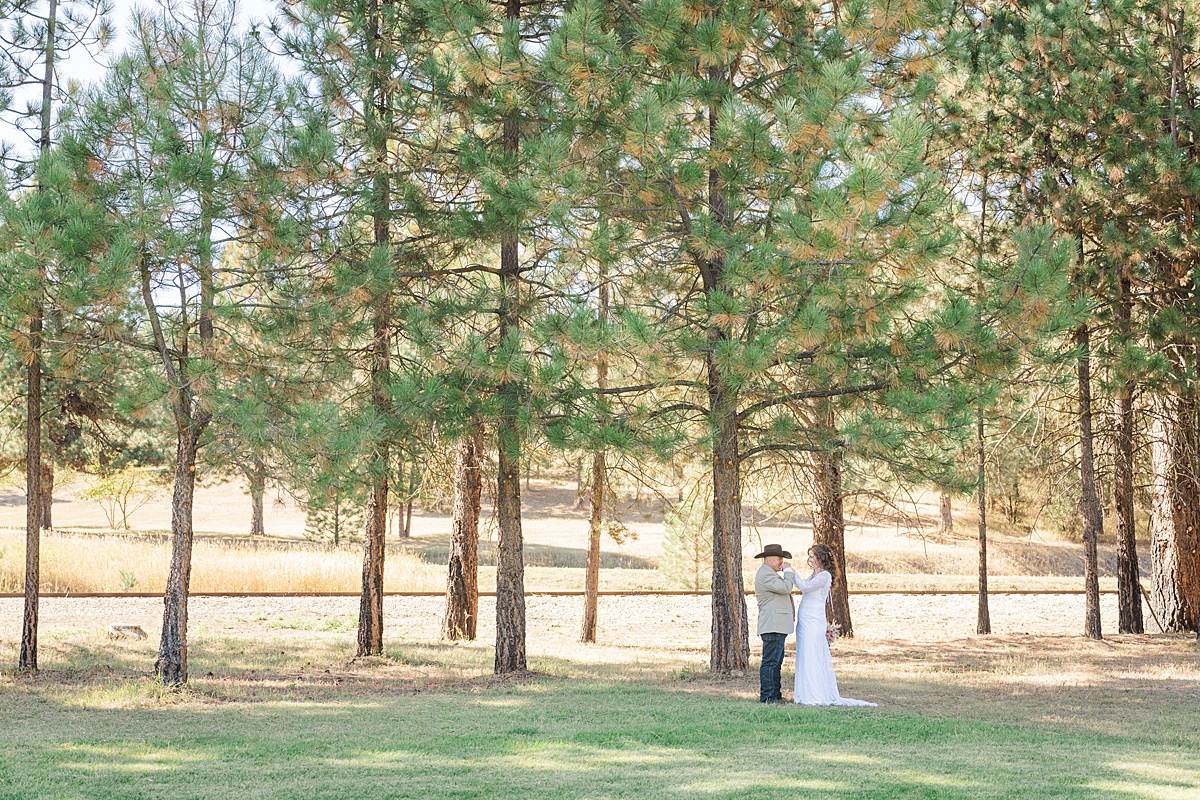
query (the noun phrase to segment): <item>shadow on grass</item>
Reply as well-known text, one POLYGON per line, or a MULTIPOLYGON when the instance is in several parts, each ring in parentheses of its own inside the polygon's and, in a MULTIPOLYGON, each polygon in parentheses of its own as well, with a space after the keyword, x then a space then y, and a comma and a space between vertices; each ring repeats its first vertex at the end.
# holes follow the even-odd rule
POLYGON ((536 677, 492 685, 488 691, 432 693, 334 703, 286 703, 81 711, 17 694, 0 714, 20 718, 21 725, 0 725, 0 749, 14 756, 0 760, 0 795, 14 799, 44 796, 228 798, 232 797, 549 798, 648 797, 689 798, 1085 798, 1190 797, 1200 790, 1200 760, 1193 751, 1143 739, 1137 726, 1115 736, 1083 732, 1073 737, 1043 726, 1007 724, 955 715, 931 718, 908 712, 763 706, 728 696, 705 696, 669 686, 536 677))
MULTIPOLYGON (((834 650, 839 674, 851 680, 886 684, 885 697, 905 696, 907 687, 941 687, 959 702, 974 697, 1016 697, 1046 693, 1074 696, 1097 691, 1096 708, 1134 706, 1125 700, 1150 693, 1168 706, 1193 710, 1200 695, 1200 651, 1190 635, 1112 636, 1096 643, 1079 637, 1015 636, 967 637, 936 642, 842 640, 834 650)), ((223 634, 194 630, 189 655, 190 676, 199 687, 209 678, 233 677, 273 682, 352 678, 362 684, 346 688, 347 698, 361 691, 409 690, 437 685, 446 679, 490 675, 494 653, 491 641, 457 642, 418 640, 389 642, 382 656, 357 660, 354 629, 309 625, 307 629, 273 631, 266 640, 257 634, 223 634)), ((707 675, 703 650, 682 645, 655 647, 618 642, 589 645, 563 642, 558 653, 537 652, 530 655, 531 669, 549 676, 588 680, 673 682, 680 676, 707 675)), ((97 631, 50 631, 41 641, 43 672, 27 686, 61 686, 124 678, 137 679, 151 674, 157 640, 110 640, 97 631)), ((753 660, 750 673, 732 683, 727 679, 691 680, 690 690, 753 693, 758 659, 753 660)), ((16 659, 16 642, 0 643, 0 660, 16 659)), ((935 714, 941 709, 935 698, 925 698, 925 705, 935 714)), ((789 645, 785 672, 790 673, 794 651, 789 645)))
MULTIPOLYGON (((148 674, 152 643, 46 637, 45 663, 55 665, 36 679, 0 677, 0 797, 347 797, 1002 798, 1191 798, 1200 791, 1200 739, 1193 645, 1176 637, 1117 637, 1102 643, 1051 637, 973 638, 930 646, 912 642, 843 644, 837 653, 844 692, 883 703, 877 710, 764 707, 753 702, 755 675, 714 679, 691 659, 648 651, 631 661, 621 648, 597 646, 567 657, 535 656, 530 661, 537 674, 502 680, 490 676, 492 648, 484 643, 415 642, 389 646, 381 658, 351 660, 353 636, 336 631, 307 639, 303 646, 245 638, 207 638, 192 645, 192 687, 181 694, 160 689, 148 674)), ((16 655, 6 642, 0 656, 16 655)))
MULTIPOLYGON (((493 676, 494 650, 490 642, 411 642, 388 645, 382 655, 356 658, 354 633, 336 632, 293 642, 225 636, 195 639, 189 651, 189 683, 187 691, 197 699, 220 702, 248 702, 365 701, 387 696, 459 690, 476 691, 495 689, 498 680, 493 676)), ((84 708, 94 705, 154 705, 162 694, 153 686, 156 645, 149 642, 110 642, 95 634, 81 634, 72 639, 50 638, 42 643, 43 670, 33 678, 13 675, 16 688, 49 701, 84 708), (138 687, 154 689, 143 697, 138 687)), ((673 681, 698 674, 702 667, 694 653, 668 649, 660 653, 630 652, 626 647, 602 646, 589 649, 595 661, 540 655, 530 656, 529 663, 535 677, 607 681, 625 683, 673 681)), ((7 648, 0 645, 0 658, 5 657, 7 648)))

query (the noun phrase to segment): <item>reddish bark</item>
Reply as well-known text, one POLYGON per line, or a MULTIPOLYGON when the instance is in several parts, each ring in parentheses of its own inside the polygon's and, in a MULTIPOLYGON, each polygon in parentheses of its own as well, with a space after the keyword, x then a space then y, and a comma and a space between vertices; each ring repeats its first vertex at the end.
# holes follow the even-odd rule
POLYGON ((448 561, 446 608, 443 626, 443 637, 450 640, 474 640, 476 636, 478 613, 478 532, 482 487, 481 452, 481 435, 476 429, 458 443, 455 449, 451 544, 448 561))
POLYGON ((581 642, 593 643, 596 641, 596 632, 598 616, 598 605, 600 549, 604 512, 605 483, 607 479, 606 458, 604 450, 600 450, 593 454, 593 464, 590 490, 591 502, 591 510, 585 576, 585 596, 581 635, 581 642))
POLYGON ((988 589, 987 538, 987 489, 986 474, 985 425, 982 410, 979 410, 977 422, 977 490, 978 512, 978 593, 977 616, 977 633, 986 635, 991 633, 988 589))
MULTIPOLYGON (((1134 456, 1134 415, 1133 402, 1134 382, 1130 379, 1119 389, 1114 408, 1115 423, 1114 500, 1117 542, 1118 628, 1120 633, 1144 633, 1140 576, 1135 529, 1133 484, 1134 456)), ((1129 336, 1131 304, 1130 298, 1131 290, 1129 277, 1123 276, 1120 281, 1120 295, 1115 312, 1118 328, 1123 335, 1129 336)))
POLYGON ((1194 398, 1164 393, 1155 398, 1152 434, 1152 463, 1154 478, 1151 523, 1151 602, 1160 623, 1168 633, 1196 630, 1200 596, 1200 485, 1197 481, 1197 404, 1194 398))
POLYGON ((1102 639, 1099 600, 1097 542, 1102 529, 1102 520, 1094 467, 1090 375, 1090 342, 1088 326, 1083 325, 1076 331, 1076 344, 1079 352, 1077 364, 1078 406, 1080 446, 1081 499, 1085 571, 1085 618, 1084 633, 1088 638, 1102 639))
POLYGON ((841 456, 837 450, 814 452, 811 457, 813 494, 813 538, 815 544, 826 544, 833 553, 837 563, 830 595, 834 621, 841 627, 843 637, 850 638, 854 636, 852 619, 849 605, 845 563, 845 528, 841 473, 841 456))

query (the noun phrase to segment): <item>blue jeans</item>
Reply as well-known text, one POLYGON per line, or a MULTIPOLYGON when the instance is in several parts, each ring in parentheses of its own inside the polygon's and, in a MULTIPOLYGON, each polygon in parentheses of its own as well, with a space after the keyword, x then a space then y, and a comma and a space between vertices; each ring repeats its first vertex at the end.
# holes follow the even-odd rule
POLYGON ((761 635, 763 643, 763 650, 762 663, 760 669, 760 702, 765 702, 782 700, 781 687, 781 668, 784 656, 786 633, 767 633, 761 635))

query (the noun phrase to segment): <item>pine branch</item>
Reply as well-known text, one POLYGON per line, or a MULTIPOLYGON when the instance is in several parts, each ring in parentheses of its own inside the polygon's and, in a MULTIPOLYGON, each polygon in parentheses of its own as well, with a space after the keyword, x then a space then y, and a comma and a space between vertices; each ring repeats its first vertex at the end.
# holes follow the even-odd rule
POLYGON ((748 407, 737 414, 739 423, 759 412, 780 405, 788 404, 800 400, 817 399, 851 395, 860 395, 888 388, 889 384, 880 382, 856 386, 844 387, 805 392, 796 392, 765 400, 748 407))

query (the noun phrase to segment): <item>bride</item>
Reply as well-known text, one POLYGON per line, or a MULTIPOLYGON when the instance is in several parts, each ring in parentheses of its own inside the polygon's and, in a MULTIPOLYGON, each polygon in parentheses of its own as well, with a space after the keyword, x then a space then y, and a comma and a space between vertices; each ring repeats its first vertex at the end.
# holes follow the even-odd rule
POLYGON ((834 706, 863 706, 876 707, 873 703, 841 697, 838 690, 828 641, 826 637, 827 623, 825 610, 829 595, 836 563, 830 548, 823 544, 816 544, 808 550, 807 562, 813 572, 808 579, 801 579, 793 572, 793 583, 803 593, 797 616, 794 700, 795 704, 834 706))

